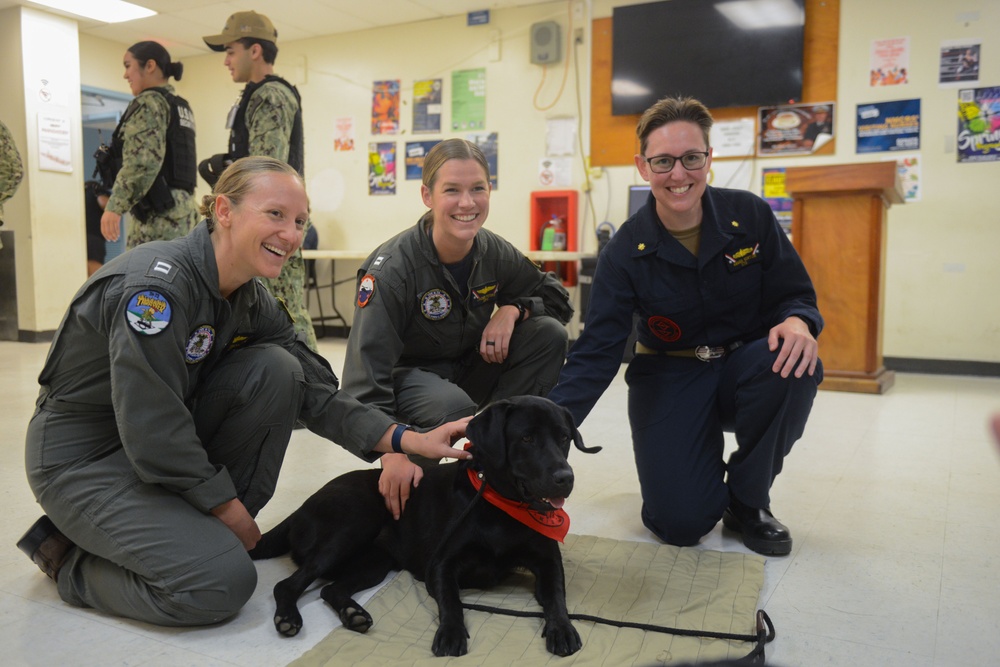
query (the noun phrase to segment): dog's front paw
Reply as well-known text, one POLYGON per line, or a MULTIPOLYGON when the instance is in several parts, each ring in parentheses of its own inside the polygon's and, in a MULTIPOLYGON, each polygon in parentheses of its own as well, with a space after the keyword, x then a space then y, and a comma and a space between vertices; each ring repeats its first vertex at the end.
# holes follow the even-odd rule
POLYGON ((460 656, 464 655, 468 652, 467 639, 469 635, 463 624, 449 626, 441 625, 438 629, 435 635, 432 646, 432 650, 435 655, 439 657, 448 656, 460 656))
POLYGON ((352 603, 339 610, 338 614, 344 627, 350 630, 360 633, 365 633, 373 626, 373 619, 363 607, 352 600, 352 603))
POLYGON ((297 611, 285 614, 277 613, 274 618, 274 624, 278 633, 287 637, 292 637, 298 634, 301 629, 303 622, 301 616, 297 611))
POLYGON ((551 623, 546 625, 542 633, 546 640, 546 648, 550 653, 561 656, 568 656, 578 651, 582 646, 582 641, 577 631, 569 621, 562 623, 551 623))

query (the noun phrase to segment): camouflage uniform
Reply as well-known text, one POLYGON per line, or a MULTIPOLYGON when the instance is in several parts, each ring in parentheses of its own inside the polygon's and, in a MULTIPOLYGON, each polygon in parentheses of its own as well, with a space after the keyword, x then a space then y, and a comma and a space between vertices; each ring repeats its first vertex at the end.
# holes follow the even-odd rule
MULTIPOLYGON (((246 110, 246 124, 249 131, 249 154, 272 157, 287 162, 289 158, 290 144, 298 102, 292 93, 284 84, 277 82, 266 82, 253 93, 246 110)), ((295 330, 304 335, 308 346, 315 351, 317 347, 316 338, 311 318, 305 304, 305 267, 301 252, 297 250, 287 261, 276 279, 261 279, 270 292, 285 303, 292 317, 295 330)))
MULTIPOLYGON (((106 209, 122 216, 140 201, 152 186, 162 166, 166 153, 166 133, 170 118, 170 105, 164 97, 155 91, 143 91, 129 105, 138 105, 121 129, 125 143, 122 156, 122 167, 117 176, 106 209)), ((170 188, 175 205, 166 211, 152 214, 145 222, 139 222, 129 215, 126 242, 126 247, 130 249, 152 240, 168 240, 185 236, 197 224, 198 216, 194 195, 182 189, 170 188)), ((164 89, 175 95, 172 85, 163 85, 164 89)))
POLYGON ((0 121, 0 225, 3 225, 3 203, 12 197, 21 181, 23 176, 23 168, 21 158, 10 132, 6 126, 0 121))

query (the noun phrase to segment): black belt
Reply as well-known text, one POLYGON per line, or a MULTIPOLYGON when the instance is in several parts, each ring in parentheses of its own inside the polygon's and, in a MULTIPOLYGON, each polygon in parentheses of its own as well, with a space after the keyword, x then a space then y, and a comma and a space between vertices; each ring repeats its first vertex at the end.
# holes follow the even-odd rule
POLYGON ((657 350, 649 347, 637 341, 635 344, 635 354, 671 356, 693 358, 706 362, 721 358, 737 349, 743 345, 743 341, 737 341, 724 346, 709 346, 705 345, 692 348, 669 350, 657 350))

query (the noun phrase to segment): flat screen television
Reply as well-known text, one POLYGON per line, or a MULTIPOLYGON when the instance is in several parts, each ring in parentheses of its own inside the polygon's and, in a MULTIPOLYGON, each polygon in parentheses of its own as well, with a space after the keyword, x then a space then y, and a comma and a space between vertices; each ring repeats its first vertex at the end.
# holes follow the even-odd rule
POLYGON ((777 105, 802 101, 805 0, 669 0, 661 2, 613 8, 612 27, 612 115, 640 114, 660 98, 679 95, 697 98, 710 108, 777 105))

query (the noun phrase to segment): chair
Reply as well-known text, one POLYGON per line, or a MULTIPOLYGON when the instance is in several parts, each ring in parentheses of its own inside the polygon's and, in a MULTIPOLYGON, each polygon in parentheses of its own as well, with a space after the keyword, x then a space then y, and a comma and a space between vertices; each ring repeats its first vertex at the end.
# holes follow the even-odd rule
MULTIPOLYGON (((310 293, 315 292, 319 315, 318 322, 321 328, 322 333, 317 332, 318 337, 326 337, 326 328, 321 295, 317 277, 316 260, 307 258, 304 262, 305 272, 305 307, 308 312, 310 305, 310 293)), ((318 233, 314 225, 310 225, 305 235, 302 246, 302 250, 313 250, 318 249, 318 233)))

